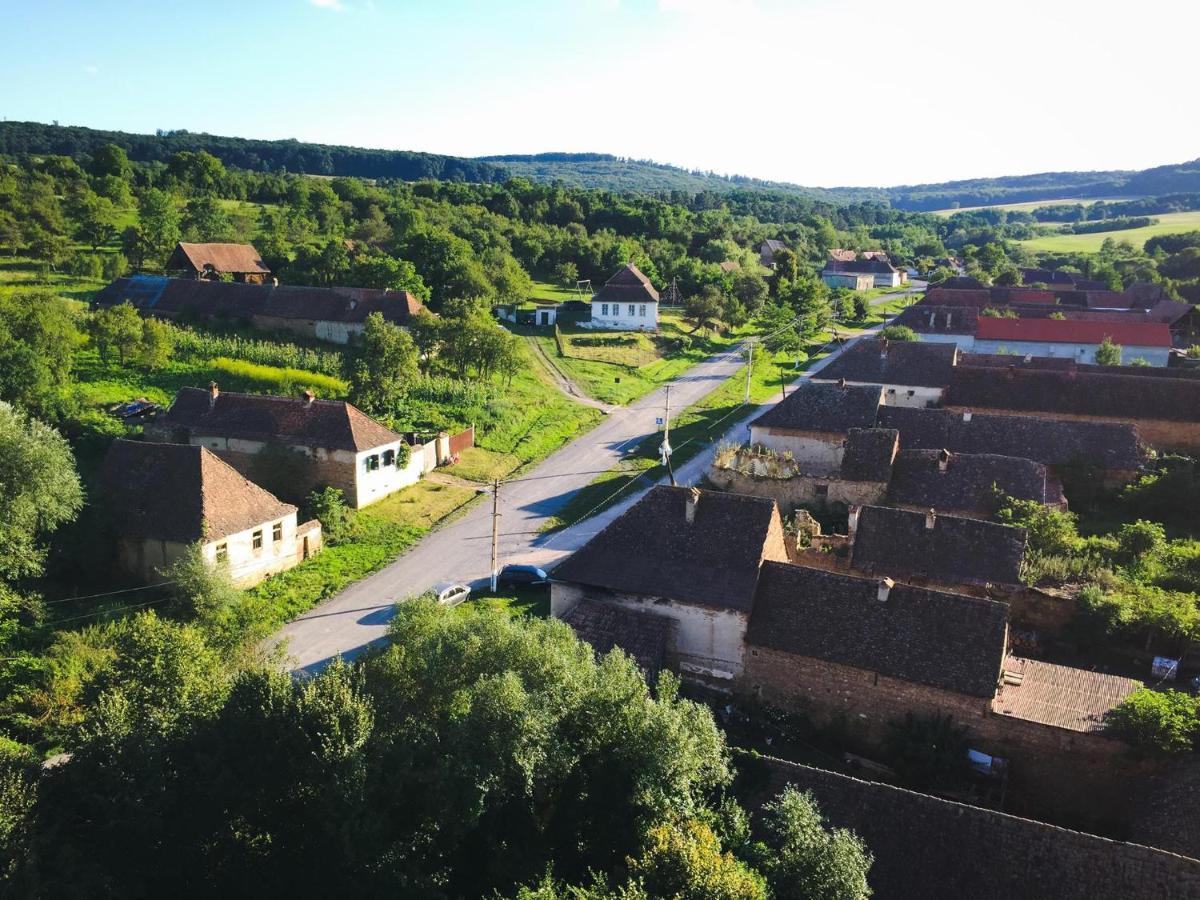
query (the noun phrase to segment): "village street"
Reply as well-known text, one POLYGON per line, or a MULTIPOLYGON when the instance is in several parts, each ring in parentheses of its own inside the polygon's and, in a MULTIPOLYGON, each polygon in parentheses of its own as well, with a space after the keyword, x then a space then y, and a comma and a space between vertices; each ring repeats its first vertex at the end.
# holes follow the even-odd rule
MULTIPOLYGON (((285 626, 276 637, 286 642, 291 668, 315 671, 338 654, 349 657, 372 643, 384 639, 395 602, 421 593, 440 582, 459 581, 484 586, 490 571, 491 535, 491 502, 477 503, 458 519, 430 533, 407 553, 285 626)), ((570 495, 609 469, 657 428, 655 418, 664 415, 665 386, 627 407, 617 407, 600 425, 558 450, 526 475, 500 485, 499 564, 532 563, 549 569, 631 505, 656 482, 646 478, 622 492, 622 500, 598 514, 559 531, 543 534, 540 528, 568 501, 570 495)), ((671 405, 676 412, 694 403, 745 366, 740 346, 702 362, 671 384, 671 405)), ((686 485, 700 482, 720 439, 677 470, 677 483, 686 485)), ((778 398, 773 398, 761 406, 751 406, 730 424, 720 440, 744 442, 749 422, 778 398)), ((807 377, 841 352, 841 348, 800 377, 807 377)))

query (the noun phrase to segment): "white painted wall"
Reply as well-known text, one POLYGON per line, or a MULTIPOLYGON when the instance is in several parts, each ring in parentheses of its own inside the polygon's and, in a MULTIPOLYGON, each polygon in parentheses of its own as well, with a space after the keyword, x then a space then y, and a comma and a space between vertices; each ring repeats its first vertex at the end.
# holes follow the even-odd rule
POLYGON ((294 511, 283 518, 269 521, 202 546, 202 552, 206 559, 216 564, 217 558, 217 548, 223 545, 227 548, 227 560, 231 576, 235 584, 240 587, 248 587, 258 583, 268 576, 291 568, 298 563, 296 539, 297 517, 294 511), (282 524, 281 541, 273 540, 273 527, 277 522, 282 524), (253 545, 255 532, 262 532, 262 548, 255 549, 253 545))
POLYGON ((844 452, 844 435, 819 435, 815 433, 789 433, 783 430, 751 425, 751 444, 760 445, 778 453, 790 453, 793 459, 812 475, 839 472, 844 452))
POLYGON ((387 452, 398 455, 401 442, 397 441, 358 453, 355 458, 355 475, 356 507, 362 508, 418 481, 425 471, 426 455, 417 447, 411 448, 410 460, 404 467, 383 464, 383 456, 387 452), (373 457, 378 463, 377 468, 370 468, 370 461, 373 457))
POLYGON ((652 330, 658 327, 658 304, 650 302, 646 303, 604 303, 594 300, 591 304, 591 323, 582 323, 588 327, 612 330, 652 330))
POLYGON ((747 618, 745 614, 676 601, 671 599, 593 589, 577 584, 553 582, 551 588, 551 614, 560 617, 570 611, 580 600, 585 598, 667 618, 675 623, 674 646, 667 649, 681 674, 719 683, 730 682, 741 674, 747 618))
MULTIPOLYGON (((1084 364, 1094 364, 1098 344, 1000 340, 976 338, 974 342, 974 351, 980 353, 1009 353, 1020 356, 1028 355, 1058 358, 1069 358, 1084 364)), ((1145 347, 1134 345, 1122 345, 1122 363, 1127 365, 1137 358, 1145 359, 1151 366, 1164 367, 1168 365, 1169 347, 1145 347)))
POLYGON ((874 273, 874 287, 895 287, 901 284, 901 276, 899 272, 893 272, 889 273, 874 273))

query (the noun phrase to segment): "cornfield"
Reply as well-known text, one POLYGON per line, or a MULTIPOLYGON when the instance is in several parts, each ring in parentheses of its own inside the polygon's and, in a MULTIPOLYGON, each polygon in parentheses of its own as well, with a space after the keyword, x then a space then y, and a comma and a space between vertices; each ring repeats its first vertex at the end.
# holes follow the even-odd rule
POLYGON ((249 363, 302 370, 342 378, 345 370, 344 354, 340 351, 304 347, 294 343, 245 338, 235 335, 222 335, 198 332, 181 326, 174 326, 176 357, 183 360, 206 360, 219 357, 244 361, 249 363))

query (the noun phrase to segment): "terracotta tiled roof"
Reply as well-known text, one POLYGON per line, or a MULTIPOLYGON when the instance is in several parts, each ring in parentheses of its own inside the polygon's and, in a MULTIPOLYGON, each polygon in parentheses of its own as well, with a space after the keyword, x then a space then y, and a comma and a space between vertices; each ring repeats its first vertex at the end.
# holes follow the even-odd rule
POLYGON ((198 446, 117 440, 111 445, 101 473, 107 508, 120 535, 182 543, 210 542, 295 513, 296 509, 247 479, 207 449, 198 446))
POLYGON ((860 512, 852 553, 852 568, 873 575, 901 578, 920 577, 945 583, 1018 585, 1027 538, 1024 529, 963 517, 935 514, 930 528, 926 513, 867 505, 860 512))
POLYGON ((701 491, 693 522, 687 523, 685 511, 691 489, 658 485, 553 570, 553 579, 624 592, 672 598, 723 609, 748 612, 752 604, 754 588, 772 524, 779 521, 774 501, 730 493, 701 491))
POLYGON ((954 366, 957 351, 956 344, 939 342, 890 342, 886 340, 864 339, 847 348, 829 364, 812 376, 815 381, 835 381, 843 379, 850 382, 921 387, 944 387, 949 381, 950 369, 954 366))
POLYGON ((1055 504, 1062 501, 1061 486, 1048 472, 1044 465, 1028 459, 990 454, 968 454, 929 450, 901 450, 893 463, 888 495, 889 502, 952 511, 986 513, 994 507, 994 487, 1017 499, 1055 504))
POLYGON ((629 263, 617 271, 605 284, 593 298, 593 302, 642 303, 658 303, 660 295, 645 275, 634 264, 629 263))
POLYGON ((763 565, 746 639, 748 644, 850 666, 925 685, 982 698, 991 698, 995 692, 1006 648, 1008 609, 1007 604, 899 584, 892 585, 881 601, 881 581, 769 561, 763 565))
POLYGON ((583 599, 562 618, 575 632, 578 637, 592 646, 597 654, 603 655, 618 647, 634 659, 651 684, 663 667, 663 659, 673 623, 665 617, 636 611, 615 604, 583 599))
POLYGON ((945 409, 921 409, 881 406, 879 410, 879 426, 897 428, 901 434, 901 446, 906 449, 947 450, 964 453, 990 453, 1027 458, 1051 466, 1088 465, 1107 470, 1135 470, 1143 463, 1144 453, 1132 424, 1059 420, 1029 416, 1009 416, 972 413, 968 422, 964 413, 945 409))
POLYGON ((347 402, 284 397, 220 392, 214 402, 209 391, 196 388, 183 388, 178 393, 169 411, 157 421, 164 428, 184 428, 196 433, 320 448, 362 451, 400 440, 400 436, 386 428, 347 402))
POLYGON ((992 704, 993 711, 999 714, 1079 732, 1093 732, 1104 731, 1104 715, 1141 686, 1141 682, 1104 673, 1062 666, 1042 661, 1012 656, 1005 661, 1004 670, 1016 677, 1005 679, 992 704))
POLYGON ((980 339, 1038 342, 1100 344, 1106 337, 1118 344, 1129 346, 1164 347, 1172 347, 1171 333, 1165 324, 1158 323, 1113 323, 1075 320, 979 317, 975 336, 980 339))
POLYGON ((882 396, 882 388, 876 385, 840 385, 836 383, 806 381, 796 387, 789 396, 752 422, 754 426, 780 428, 802 431, 845 433, 851 428, 868 428, 874 425, 877 409, 882 396))
POLYGON ((167 270, 189 268, 199 271, 210 269, 219 273, 242 274, 248 273, 265 275, 271 272, 265 264, 252 244, 224 243, 193 243, 179 242, 166 266, 167 270))

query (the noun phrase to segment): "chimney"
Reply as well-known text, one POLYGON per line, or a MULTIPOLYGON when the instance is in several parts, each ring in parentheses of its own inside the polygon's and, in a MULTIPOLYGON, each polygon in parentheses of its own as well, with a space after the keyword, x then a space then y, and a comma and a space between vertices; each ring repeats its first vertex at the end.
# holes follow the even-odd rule
POLYGON ((894 580, 888 577, 884 577, 878 581, 877 596, 877 600, 882 603, 887 602, 891 590, 894 585, 894 580))
POLYGON ((278 277, 273 277, 272 280, 273 287, 278 287, 279 285, 279 281, 278 277))
POLYGON ((357 299, 351 298, 349 302, 350 308, 352 310, 356 309, 358 303, 357 299))
POLYGON ((861 509, 858 505, 850 505, 848 512, 848 538, 850 543, 853 544, 856 535, 861 509))
POLYGON ((306 408, 312 405, 312 404, 315 399, 315 393, 310 389, 306 389, 303 393, 304 404, 306 408))
POLYGON ((962 419, 963 423, 970 423, 972 419, 972 412, 969 410, 964 410, 962 414, 962 419))
POLYGON ((685 505, 685 519, 688 524, 693 524, 695 519, 696 509, 701 496, 700 490, 693 486, 689 491, 685 505))
POLYGON ((880 341, 880 355, 881 359, 886 359, 888 354, 889 346, 888 339, 885 338, 880 341))
POLYGON ((1032 358, 1033 360, 1032 354, 1026 354, 1023 359, 1024 363, 1028 364, 1032 363, 1032 358))
POLYGON ((933 530, 935 527, 937 518, 935 509, 931 508, 926 512, 925 519, 925 530, 933 530))
POLYGON ((937 463, 939 473, 945 473, 948 469, 948 467, 951 456, 950 451, 943 449, 939 451, 937 463))
POLYGON ((1010 381, 1014 380, 1015 376, 1015 365, 1010 364, 1006 370, 1006 380, 1010 381))
POLYGON ((220 392, 218 385, 215 381, 210 381, 209 387, 210 401, 210 409, 214 406, 220 392))
POLYGON ((845 378, 839 378, 837 384, 838 388, 846 388, 846 382, 845 378))

